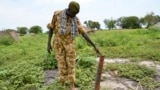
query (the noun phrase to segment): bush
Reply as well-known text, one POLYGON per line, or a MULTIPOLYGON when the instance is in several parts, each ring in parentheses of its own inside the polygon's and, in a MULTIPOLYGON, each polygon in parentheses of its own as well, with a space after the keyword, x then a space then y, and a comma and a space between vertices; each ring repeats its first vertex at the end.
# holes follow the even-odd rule
POLYGON ((96 72, 97 68, 96 70, 97 64, 95 58, 91 57, 81 57, 79 58, 78 59, 78 60, 76 64, 76 84, 79 88, 81 90, 92 90, 93 88, 94 83, 93 82, 95 78, 96 74, 96 72))
POLYGON ((31 33, 36 33, 34 34, 42 33, 42 28, 39 26, 32 26, 29 31, 31 33))
MULTIPOLYGON (((29 64, 26 62, 21 62, 23 63, 18 63, 15 67, 13 63, 13 65, 9 65, 0 69, 0 90, 26 90, 28 89, 20 89, 23 88, 34 88, 39 87, 43 81, 43 79, 44 79, 42 75, 43 73, 41 69, 41 67, 34 67, 34 65, 30 64, 29 64)), ((33 89, 29 89, 29 90, 33 90, 33 89)), ((35 90, 37 89, 34 89, 35 90)))
POLYGON ((28 28, 26 27, 17 27, 17 32, 18 32, 20 36, 22 36, 26 34, 27 34, 28 28))
POLYGON ((10 35, 4 35, 0 36, 0 44, 8 46, 9 45, 13 44, 15 41, 10 35))
POLYGON ((57 60, 55 58, 55 54, 48 54, 45 56, 44 63, 43 61, 42 65, 44 69, 44 70, 49 69, 53 69, 57 68, 57 60))
POLYGON ((153 26, 151 27, 149 27, 148 30, 153 31, 155 32, 160 31, 160 28, 153 26))

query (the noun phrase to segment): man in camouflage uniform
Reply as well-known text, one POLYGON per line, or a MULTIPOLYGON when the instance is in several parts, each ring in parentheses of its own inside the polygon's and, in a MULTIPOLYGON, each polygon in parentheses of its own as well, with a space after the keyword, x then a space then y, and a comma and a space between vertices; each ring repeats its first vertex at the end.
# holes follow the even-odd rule
POLYGON ((102 55, 101 54, 94 44, 85 32, 85 31, 81 23, 76 15, 77 13, 78 15, 80 7, 78 3, 74 1, 71 1, 69 4, 68 8, 63 10, 55 11, 52 19, 51 23, 46 26, 49 28, 48 45, 47 49, 49 53, 51 52, 52 48, 51 44, 51 40, 53 32, 54 32, 53 47, 55 51, 56 57, 57 62, 58 60, 58 68, 60 79, 63 85, 67 79, 68 81, 69 79, 70 85, 71 90, 75 90, 74 81, 75 83, 75 63, 76 57, 75 42, 75 38, 78 34, 82 34, 83 37, 93 46, 95 50, 98 55, 102 55))

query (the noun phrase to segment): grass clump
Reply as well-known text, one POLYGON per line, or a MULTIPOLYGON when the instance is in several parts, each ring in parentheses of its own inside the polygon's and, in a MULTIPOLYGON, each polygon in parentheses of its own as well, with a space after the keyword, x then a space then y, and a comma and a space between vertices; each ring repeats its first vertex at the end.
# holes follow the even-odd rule
POLYGON ((112 70, 110 71, 118 70, 119 73, 117 74, 121 77, 124 77, 129 78, 138 82, 145 88, 149 89, 147 90, 152 90, 159 86, 160 86, 160 82, 158 82, 154 80, 154 75, 155 77, 156 71, 152 68, 150 68, 143 65, 139 65, 136 63, 128 63, 126 64, 106 64, 108 65, 104 68, 107 70, 112 70))

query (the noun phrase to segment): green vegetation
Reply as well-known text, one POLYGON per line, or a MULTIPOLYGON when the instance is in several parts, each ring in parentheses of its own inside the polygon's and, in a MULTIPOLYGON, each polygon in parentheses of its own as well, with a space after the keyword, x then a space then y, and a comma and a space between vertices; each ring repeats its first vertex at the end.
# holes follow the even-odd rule
POLYGON ((147 67, 143 65, 139 65, 136 63, 129 63, 125 64, 107 64, 107 66, 105 68, 107 71, 108 69, 112 71, 117 70, 119 71, 119 76, 121 77, 125 77, 129 78, 138 82, 148 90, 152 90, 159 86, 160 86, 160 82, 158 82, 153 79, 155 75, 155 73, 156 73, 154 69, 150 68, 147 67))
POLYGON ((2 45, 6 45, 7 46, 13 44, 15 41, 11 35, 1 35, 0 38, 0 44, 2 45))
MULTIPOLYGON (((58 78, 54 83, 48 86, 44 86, 44 75, 43 71, 46 69, 53 69, 57 68, 57 63, 55 60, 54 52, 50 55, 48 54, 46 49, 47 39, 47 34, 42 34, 34 36, 28 35, 20 37, 20 41, 16 43, 17 42, 7 45, 0 43, 0 90, 63 90, 60 88, 63 88, 59 82, 58 78)), ((140 60, 144 60, 147 59, 156 61, 160 61, 160 46, 159 48, 160 42, 160 29, 151 28, 148 30, 141 30, 143 29, 135 30, 128 30, 98 31, 90 35, 91 39, 95 42, 98 47, 107 58, 131 58, 134 60, 134 64, 127 64, 123 65, 119 64, 111 65, 107 67, 111 69, 116 67, 116 69, 120 71, 120 76, 130 78, 139 82, 146 87, 151 89, 160 85, 151 78, 155 75, 155 71, 142 66, 137 65, 136 62, 140 60)), ((77 51, 78 58, 77 56, 76 75, 76 86, 80 88, 80 90, 91 90, 93 89, 96 70, 97 65, 95 60, 96 58, 96 54, 91 46, 80 36, 78 36, 76 45, 77 51)), ((0 37, 0 42, 2 39, 0 37)))
POLYGON ((103 31, 98 31, 95 33, 91 35, 91 37, 100 48, 100 49, 103 53, 104 54, 109 58, 115 57, 122 58, 132 58, 142 60, 149 59, 157 61, 160 61, 160 46, 159 48, 160 42, 160 30, 153 28, 152 28, 148 30, 136 29, 138 30, 121 30, 103 31))
MULTIPOLYGON (((90 90, 94 89, 94 82, 93 82, 95 78, 96 73, 96 69, 97 63, 96 65, 95 57, 80 57, 77 59, 76 66, 76 81, 75 83, 77 87, 81 90, 90 90)), ((66 89, 62 89, 65 88, 61 86, 63 85, 60 84, 58 78, 55 82, 47 87, 46 86, 46 90, 66 90, 66 89)), ((64 87, 68 90, 69 90, 69 87, 68 87, 64 87)))
POLYGON ((36 34, 41 34, 42 32, 43 31, 41 26, 36 25, 34 26, 29 27, 31 28, 23 27, 17 27, 17 31, 21 37, 22 36, 28 34, 28 33, 33 34, 33 33, 36 34))
MULTIPOLYGON (((57 63, 55 60, 54 51, 51 55, 47 53, 46 48, 47 39, 47 35, 45 33, 44 35, 30 36, 31 35, 23 36, 20 38, 20 42, 11 44, 12 45, 7 46, 3 44, 0 44, 0 66, 1 64, 0 71, 0 90, 38 90, 42 89, 45 90, 49 90, 51 87, 51 90, 56 89, 54 90, 59 90, 59 88, 62 88, 58 82, 56 82, 49 86, 44 86, 44 76, 43 71, 46 69, 53 69, 57 68, 57 63), (55 85, 59 85, 59 87, 54 87, 55 85)), ((84 90, 91 87, 93 83, 89 83, 91 82, 95 79, 96 65, 95 56, 85 57, 85 55, 83 59, 82 55, 78 57, 77 58, 77 69, 76 71, 77 75, 76 86, 83 89, 84 90)))
POLYGON ((124 16, 120 17, 117 19, 113 20, 112 18, 108 19, 104 19, 104 23, 107 29, 108 27, 109 31, 111 29, 117 28, 115 27, 118 26, 122 28, 123 29, 136 29, 145 27, 147 28, 152 26, 159 22, 160 18, 160 16, 158 15, 156 15, 152 12, 149 13, 145 15, 146 16, 140 18, 136 16, 124 16))
POLYGON ((0 66, 1 64, 0 71, 0 90, 30 90, 32 89, 28 89, 32 87, 36 88, 40 87, 44 77, 43 74, 43 68, 41 65, 43 62, 45 54, 44 48, 45 43, 46 43, 44 39, 46 36, 31 37, 32 36, 24 36, 23 38, 22 36, 20 42, 16 43, 11 44, 13 45, 8 46, 0 45, 0 66))
POLYGON ((42 33, 43 30, 42 30, 41 26, 35 25, 37 26, 32 26, 29 31, 30 33, 34 33, 37 34, 42 33))
POLYGON ((18 32, 20 36, 22 36, 26 34, 27 34, 28 30, 28 28, 26 27, 17 27, 17 32, 18 32))
MULTIPOLYGON (((148 13, 143 17, 140 18, 136 16, 124 16, 120 17, 117 19, 110 18, 106 19, 106 17, 103 21, 104 23, 106 28, 110 29, 108 30, 114 29, 118 27, 119 27, 123 29, 135 29, 144 28, 144 27, 148 28, 156 24, 160 21, 160 17, 159 15, 155 15, 154 12, 149 12, 151 13, 148 13)), ((95 29, 95 28, 99 30, 100 29, 101 29, 99 22, 90 20, 86 20, 85 22, 84 20, 84 25, 85 23, 86 27, 90 28, 95 29)))

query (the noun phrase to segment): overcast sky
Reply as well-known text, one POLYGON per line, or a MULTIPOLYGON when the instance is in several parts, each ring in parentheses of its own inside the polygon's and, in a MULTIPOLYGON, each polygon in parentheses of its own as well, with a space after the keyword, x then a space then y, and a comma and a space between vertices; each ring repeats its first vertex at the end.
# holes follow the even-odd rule
MULTIPOLYGON (((68 5, 71 0, 0 0, 0 30, 4 29, 8 29, 8 28, 12 29, 16 29, 18 27, 25 27, 30 28, 31 26, 38 25, 42 27, 44 31, 47 31, 46 24, 47 26, 47 23, 51 22, 52 17, 55 10, 60 10, 68 7, 68 5)), ((156 16, 157 15, 160 15, 160 0, 74 0, 78 2, 79 2, 81 8, 80 9, 80 13, 76 16, 78 16, 82 24, 83 24, 85 20, 90 20, 97 21, 101 24, 101 28, 105 28, 104 25, 103 20, 113 18, 111 19, 116 19, 123 16, 135 16, 142 17, 146 15, 147 13, 154 12, 156 16)))

